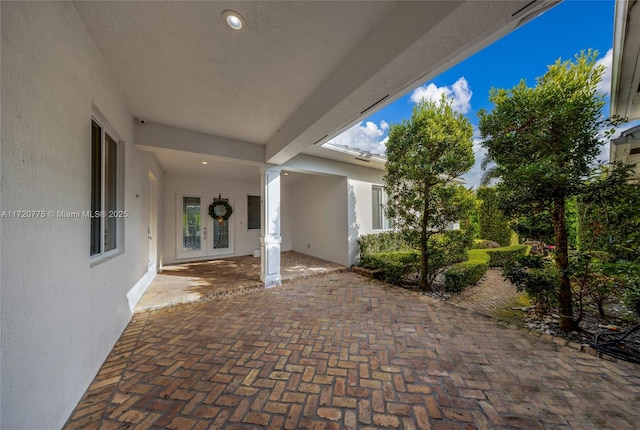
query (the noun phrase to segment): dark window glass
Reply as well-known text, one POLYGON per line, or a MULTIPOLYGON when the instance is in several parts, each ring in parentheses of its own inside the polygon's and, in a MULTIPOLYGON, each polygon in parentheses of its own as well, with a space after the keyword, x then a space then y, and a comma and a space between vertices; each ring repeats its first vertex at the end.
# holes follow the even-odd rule
POLYGON ((248 213, 247 228, 251 230, 254 229, 261 229, 261 219, 260 196, 254 196, 248 195, 248 213))
MULTIPOLYGON (((101 163, 102 159, 101 136, 101 128, 96 122, 92 121, 91 164, 91 211, 93 215, 101 209, 101 163)), ((95 255, 101 252, 100 234, 101 228, 101 221, 100 217, 93 216, 90 220, 91 237, 90 244, 90 255, 95 255)))

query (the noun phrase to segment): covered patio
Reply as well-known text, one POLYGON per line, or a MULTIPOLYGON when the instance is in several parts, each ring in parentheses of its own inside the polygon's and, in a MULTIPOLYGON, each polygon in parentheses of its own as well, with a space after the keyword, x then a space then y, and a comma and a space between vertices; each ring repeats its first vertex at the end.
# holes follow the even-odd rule
MULTIPOLYGON (((272 318, 277 326, 316 297, 289 298, 276 292, 304 293, 322 277, 304 280, 304 287, 289 290, 298 280, 268 291, 261 289, 219 300, 202 300, 256 286, 257 258, 244 266, 233 259, 220 272, 209 270, 219 262, 192 264, 173 269, 168 264, 250 254, 259 246, 262 250, 260 282, 272 287, 291 274, 285 259, 278 261, 281 251, 296 250, 348 266, 355 259, 357 238, 372 231, 372 193, 382 184, 383 168, 368 159, 323 148, 324 144, 387 104, 557 4, 558 0, 417 2, 385 1, 342 2, 212 1, 104 2, 80 1, 2 2, 2 207, 8 211, 59 214, 99 210, 101 217, 6 218, 2 222, 2 267, 1 420, 1 428, 61 428, 133 317, 122 340, 146 326, 135 322, 172 313, 176 327, 190 330, 184 310, 205 307, 203 324, 215 330, 202 345, 219 341, 257 345, 264 340, 252 337, 249 311, 272 318), (200 301, 151 312, 137 312, 165 281, 167 304, 200 301), (232 206, 226 229, 218 229, 217 245, 215 222, 207 210, 217 198, 232 206), (201 237, 200 247, 184 246, 185 211, 188 236, 201 237), (237 30, 227 25, 230 11, 246 25, 237 30), (137 307, 139 301, 162 266, 166 268, 137 307), (220 314, 219 304, 231 306, 229 314, 220 314)), ((102 428, 119 428, 137 420, 129 407, 140 399, 124 399, 132 388, 146 399, 139 404, 154 411, 148 421, 157 427, 192 428, 170 413, 157 423, 156 408, 164 408, 169 392, 154 396, 163 379, 92 399, 91 413, 117 417, 102 428)), ((154 356, 141 345, 106 372, 134 386, 160 360, 159 367, 187 352, 203 352, 201 346, 154 356)), ((366 335, 375 348, 387 348, 387 320, 374 321, 366 335)), ((212 375, 194 374, 193 385, 208 391, 217 363, 211 368, 208 355, 201 363, 187 363, 212 375)), ((329 296, 317 315, 321 319, 351 298, 329 296)), ((140 341, 157 341, 159 351, 189 335, 178 333, 174 339, 143 336, 140 341)), ((260 371, 270 378, 272 354, 269 350, 260 371)), ((294 429, 300 405, 285 410, 294 429)), ((295 348, 306 348, 292 343, 290 365, 300 366, 295 348)), ((272 331, 271 324, 255 318, 258 328, 272 331)), ((293 266, 293 272, 309 272, 316 264, 303 268, 293 266)), ((166 374, 183 375, 180 364, 166 374)), ((344 410, 345 428, 354 416, 344 410)), ((326 376, 322 363, 317 362, 319 376, 326 376)), ((269 421, 277 428, 282 413, 269 421)), ((279 337, 269 344, 281 349, 279 337)), ((333 273, 326 278, 353 274, 333 273)))
POLYGON ((598 358, 580 351, 580 344, 565 344, 549 336, 505 325, 480 314, 346 271, 308 279, 297 279, 276 288, 135 315, 67 422, 65 429, 167 428, 172 429, 345 429, 368 428, 429 429, 635 429, 640 418, 640 368, 633 364, 598 358))
MULTIPOLYGON (((154 310, 185 303, 189 303, 224 296, 243 293, 251 290, 264 288, 264 284, 260 279, 260 258, 249 256, 240 256, 228 258, 171 265, 164 267, 151 284, 134 309, 135 312, 154 310)), ((281 276, 283 283, 293 279, 310 277, 340 271, 346 270, 346 267, 332 262, 293 251, 281 252, 281 276)))

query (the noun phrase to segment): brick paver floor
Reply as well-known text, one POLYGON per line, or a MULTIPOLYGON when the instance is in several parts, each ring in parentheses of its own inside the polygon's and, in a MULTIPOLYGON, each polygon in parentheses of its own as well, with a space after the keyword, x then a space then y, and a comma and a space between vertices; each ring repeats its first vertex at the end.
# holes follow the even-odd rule
MULTIPOLYGON (((260 259, 252 256, 240 256, 228 258, 171 265, 163 267, 162 272, 158 274, 135 307, 135 312, 158 309, 179 304, 187 303, 264 288, 263 284, 260 280, 260 259)), ((281 252, 281 277, 283 282, 302 277, 309 277, 347 269, 345 266, 293 251, 281 252)))
POLYGON ((640 421, 640 367, 626 363, 603 360, 559 343, 549 336, 537 336, 470 311, 348 272, 291 282, 281 287, 177 307, 136 314, 68 421, 66 428, 102 428, 238 429, 253 428, 287 429, 384 428, 427 429, 588 429, 593 428, 634 429, 640 421))
POLYGON ((515 286, 510 282, 505 280, 500 269, 488 269, 484 277, 481 281, 449 299, 448 302, 462 307, 484 313, 488 313, 507 304, 517 301, 520 293, 518 293, 515 286))

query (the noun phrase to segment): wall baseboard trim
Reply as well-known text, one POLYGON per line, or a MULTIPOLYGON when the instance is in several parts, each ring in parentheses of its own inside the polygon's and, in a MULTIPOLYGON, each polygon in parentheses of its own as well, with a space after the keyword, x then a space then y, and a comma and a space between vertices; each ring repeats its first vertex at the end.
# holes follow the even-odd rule
POLYGON ((157 270, 156 266, 149 266, 147 271, 136 283, 129 291, 127 294, 127 296, 129 307, 132 313, 135 307, 144 293, 151 283, 157 274, 157 270))

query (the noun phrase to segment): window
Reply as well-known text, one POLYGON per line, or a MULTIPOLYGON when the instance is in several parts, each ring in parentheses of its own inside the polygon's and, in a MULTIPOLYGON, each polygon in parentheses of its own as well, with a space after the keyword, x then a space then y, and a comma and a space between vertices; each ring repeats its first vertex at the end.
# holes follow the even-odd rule
POLYGON ((92 119, 91 164, 91 173, 90 256, 94 257, 107 254, 112 254, 120 248, 123 215, 122 206, 121 177, 122 171, 120 157, 120 145, 105 129, 98 121, 92 119))
POLYGON ((383 188, 379 186, 372 186, 372 227, 374 230, 389 229, 393 228, 392 221, 385 216, 384 208, 387 203, 387 195, 383 188))
POLYGON ((247 213, 248 217, 247 222, 247 228, 250 230, 259 230, 261 227, 261 217, 260 196, 247 195, 247 203, 248 209, 247 213))

